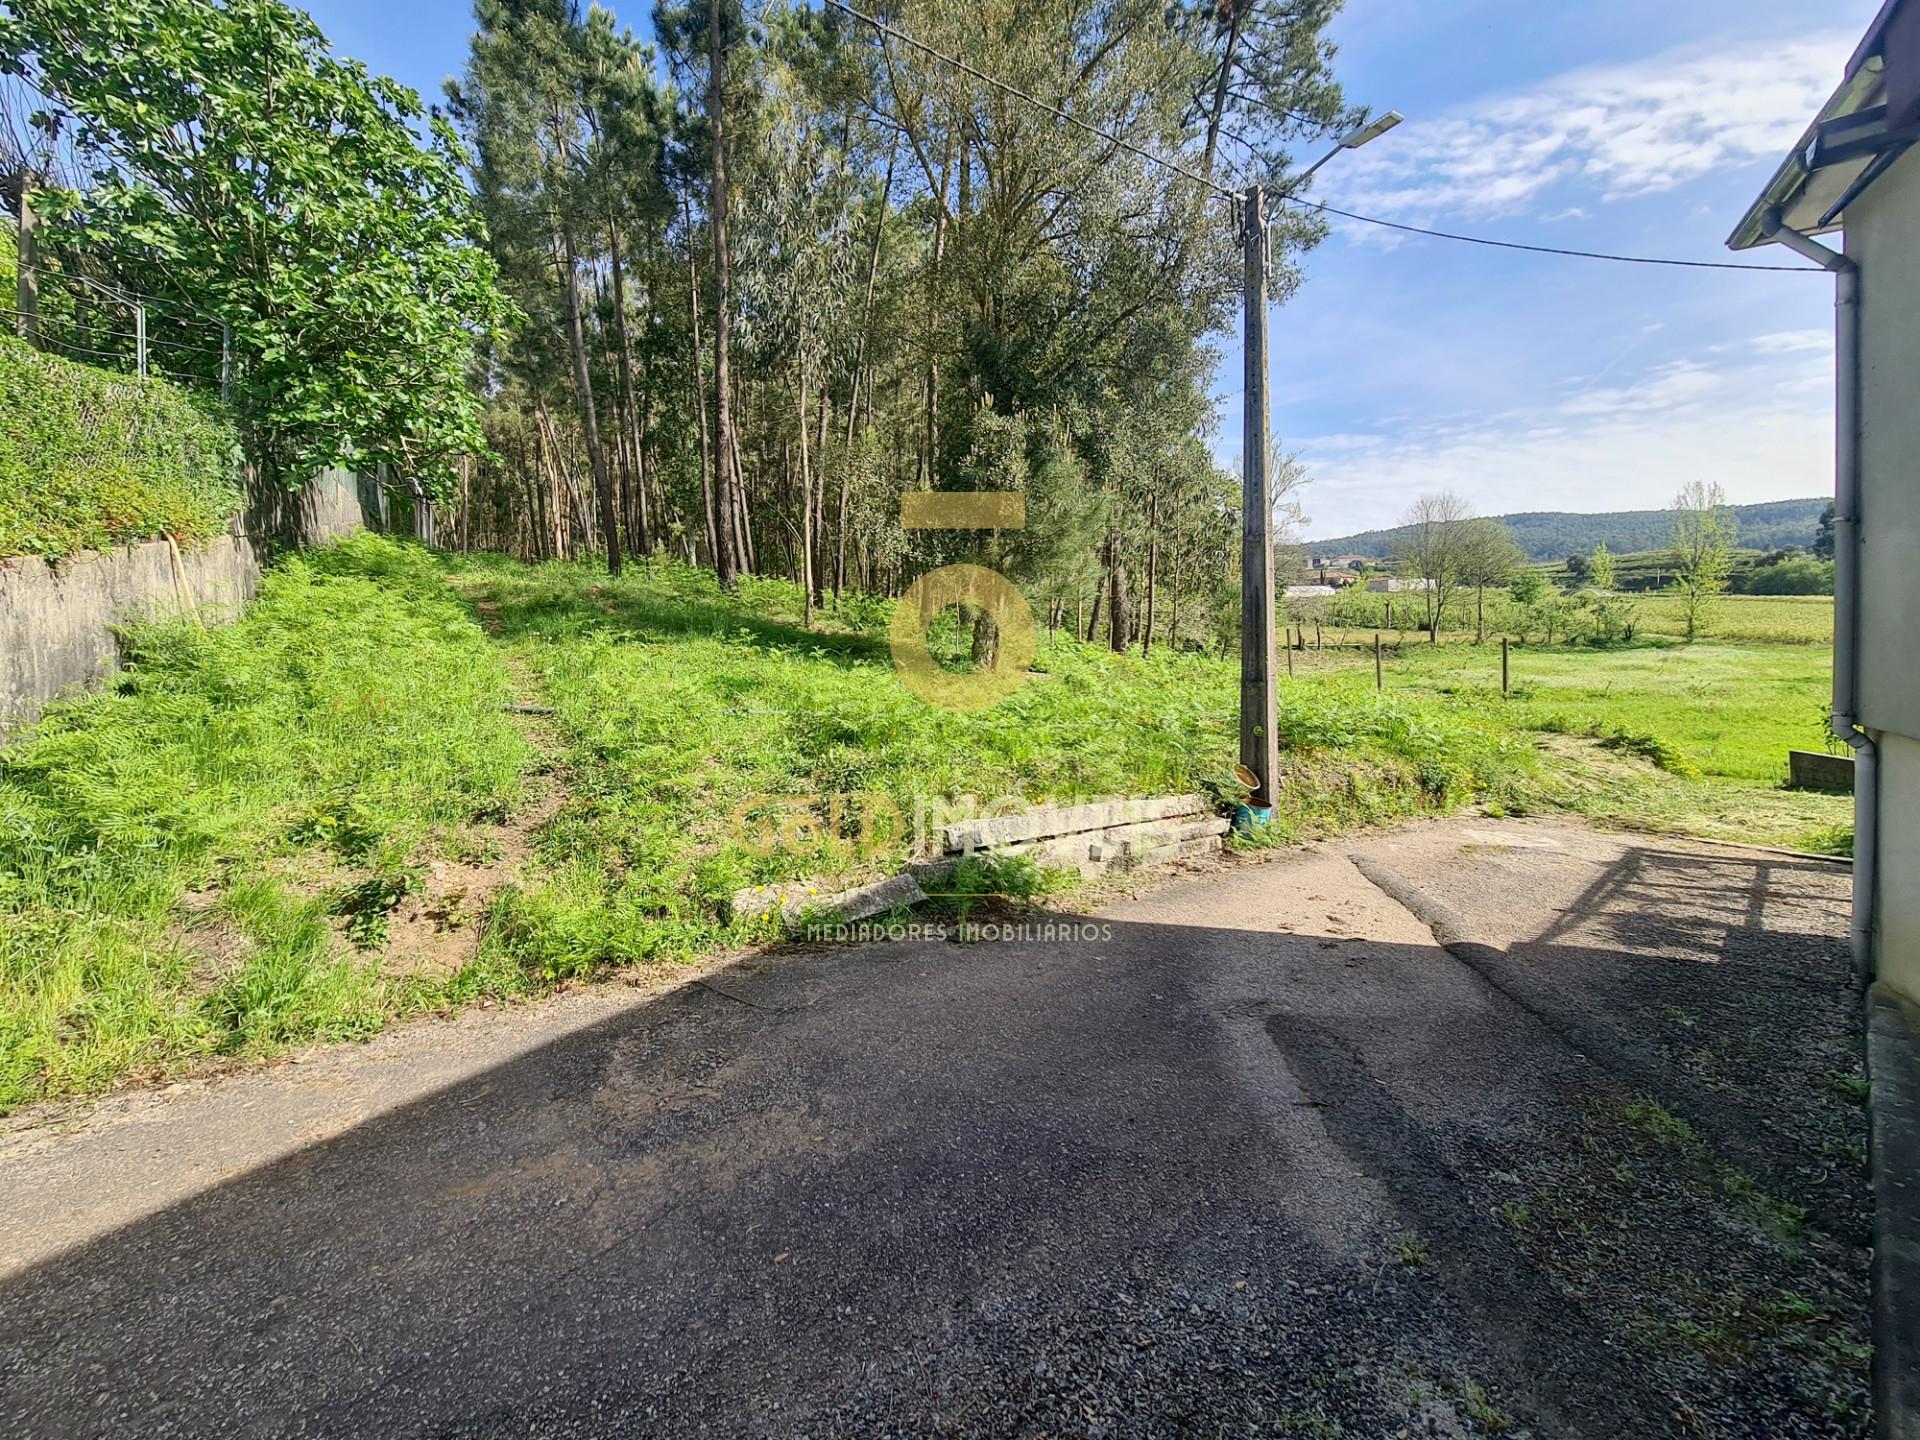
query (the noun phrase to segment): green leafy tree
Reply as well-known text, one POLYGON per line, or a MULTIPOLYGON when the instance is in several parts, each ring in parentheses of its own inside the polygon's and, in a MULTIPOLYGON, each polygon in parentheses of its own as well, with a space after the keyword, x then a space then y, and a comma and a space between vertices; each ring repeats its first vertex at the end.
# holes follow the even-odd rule
POLYGON ((1718 483, 1695 480, 1682 487, 1671 507, 1674 578, 1671 589, 1681 600, 1686 639, 1693 640, 1709 624, 1715 603, 1726 589, 1733 570, 1737 522, 1718 483))
POLYGON ((1831 561, 1834 555, 1834 531, 1836 515, 1836 505, 1830 501, 1821 513, 1817 520, 1815 537, 1812 544, 1813 557, 1820 560, 1831 561))
POLYGON ((1615 589, 1616 577, 1614 558, 1603 541, 1594 547, 1589 563, 1588 580, 1591 588, 1603 594, 1611 593, 1615 589))
POLYGON ((1468 522, 1464 530, 1461 563, 1461 581, 1475 590, 1476 643, 1483 643, 1485 638, 1485 593, 1488 588, 1506 584, 1519 566, 1524 564, 1525 556, 1514 543, 1505 525, 1497 519, 1480 518, 1468 522))
POLYGON ((41 125, 62 127, 92 171, 83 187, 46 196, 51 244, 98 256, 122 284, 154 298, 158 312, 203 317, 199 352, 182 351, 177 364, 213 381, 219 375, 218 321, 231 326, 236 410, 250 455, 267 477, 295 486, 323 465, 386 466, 439 495, 452 490, 458 456, 484 447, 467 373, 475 339, 495 332, 510 318, 461 169, 462 153, 451 127, 425 112, 415 91, 334 56, 310 17, 274 0, 11 0, 0 22, 0 67, 26 78, 49 98, 41 125))

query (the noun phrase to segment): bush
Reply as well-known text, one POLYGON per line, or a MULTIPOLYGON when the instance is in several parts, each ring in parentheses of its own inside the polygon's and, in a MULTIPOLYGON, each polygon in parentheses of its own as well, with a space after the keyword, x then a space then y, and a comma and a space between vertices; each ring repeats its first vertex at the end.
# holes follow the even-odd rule
POLYGON ((180 541, 211 538, 222 530, 241 504, 240 451, 235 431, 214 407, 165 382, 137 380, 39 353, 20 341, 0 336, 0 557, 27 554, 51 557, 169 535, 180 541))
POLYGON ((1807 557, 1791 557, 1775 563, 1756 567, 1735 579, 1734 592, 1755 595, 1832 595, 1834 591, 1834 564, 1830 561, 1822 561, 1807 557))
POLYGON ((425 553, 376 536, 287 559, 264 577, 258 602, 234 625, 204 629, 182 621, 132 627, 129 664, 108 692, 63 701, 0 755, 0 1111, 34 1097, 102 1089, 129 1072, 164 1073, 210 1055, 261 1053, 296 1039, 365 1034, 403 1003, 397 984, 335 942, 335 921, 355 943, 375 940, 395 891, 429 854, 435 835, 505 811, 532 756, 503 702, 509 683, 499 658, 425 553), (191 943, 196 925, 213 927, 232 943, 215 957, 191 943), (338 880, 325 891, 301 876, 338 880))

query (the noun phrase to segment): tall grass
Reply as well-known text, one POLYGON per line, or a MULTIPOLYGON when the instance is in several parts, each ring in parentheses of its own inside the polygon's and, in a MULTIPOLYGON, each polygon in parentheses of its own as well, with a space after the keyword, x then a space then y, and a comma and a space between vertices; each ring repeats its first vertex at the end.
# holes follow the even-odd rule
MULTIPOLYGON (((1235 665, 1195 655, 1115 656, 1060 636, 1042 646, 1035 674, 1004 704, 976 715, 931 709, 899 683, 884 640, 891 606, 862 596, 806 631, 795 587, 763 578, 723 597, 707 573, 662 561, 613 580, 598 566, 444 557, 369 536, 281 564, 246 617, 224 629, 151 625, 130 635, 131 662, 111 692, 61 705, 0 761, 0 1107, 318 1037, 365 1035, 395 1014, 488 993, 523 992, 618 965, 685 958, 765 933, 728 904, 739 887, 806 877, 831 885, 897 866, 950 802, 1033 803, 1231 787, 1238 697, 1235 665), (454 972, 423 980, 386 954, 385 914, 429 858, 514 812, 531 768, 551 768, 560 796, 532 832, 532 856, 492 898, 478 952, 454 972), (543 703, 541 754, 503 703, 514 693, 543 703)), ((1283 689, 1279 731, 1285 759, 1276 841, 1517 791, 1531 766, 1529 745, 1463 708, 1341 681, 1283 689)))
MULTIPOLYGON (((800 592, 781 581, 757 580, 726 601, 708 574, 664 561, 614 581, 592 568, 554 564, 531 570, 487 560, 455 567, 554 708, 573 797, 543 834, 547 878, 504 896, 492 939, 520 964, 548 977, 583 973, 632 959, 690 954, 722 938, 725 901, 738 888, 806 877, 833 882, 897 865, 911 851, 917 820, 964 799, 1027 804, 1229 787, 1237 743, 1236 667, 1196 655, 1116 656, 1060 636, 1042 646, 1033 676, 1002 705, 971 715, 930 708, 899 683, 883 638, 888 607, 864 602, 814 633, 800 629, 800 592)), ((1275 839, 1457 803, 1507 784, 1530 760, 1526 745, 1435 704, 1348 687, 1285 690, 1279 731, 1289 767, 1275 839)))
POLYGON ((290 560, 266 576, 258 603, 235 625, 207 630, 183 622, 139 627, 128 636, 129 663, 110 692, 60 705, 0 760, 0 1107, 34 1095, 94 1089, 129 1071, 164 1071, 204 1056, 258 1051, 302 1037, 365 1033, 398 1001, 376 968, 336 944, 325 896, 293 879, 289 861, 378 870, 407 864, 436 828, 503 811, 513 800, 529 747, 499 706, 507 684, 501 661, 425 555, 365 536, 332 550, 290 560), (344 816, 353 840, 343 847, 333 836, 344 816))

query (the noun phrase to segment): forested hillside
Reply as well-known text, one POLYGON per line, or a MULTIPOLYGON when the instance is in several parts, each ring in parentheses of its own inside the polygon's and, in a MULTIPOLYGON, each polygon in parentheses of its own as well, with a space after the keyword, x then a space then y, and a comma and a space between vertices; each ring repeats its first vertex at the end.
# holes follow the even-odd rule
MULTIPOLYGON (((1499 516, 1514 542, 1534 561, 1563 560, 1570 555, 1587 555, 1600 543, 1617 556, 1664 549, 1671 543, 1673 512, 1667 509, 1593 513, 1529 512, 1499 516)), ((1820 514, 1830 502, 1824 497, 1732 506, 1738 525, 1737 542, 1745 549, 1764 550, 1813 545, 1820 514)), ((1310 547, 1315 554, 1347 553, 1384 558, 1409 534, 1409 527, 1402 526, 1312 542, 1310 547)))

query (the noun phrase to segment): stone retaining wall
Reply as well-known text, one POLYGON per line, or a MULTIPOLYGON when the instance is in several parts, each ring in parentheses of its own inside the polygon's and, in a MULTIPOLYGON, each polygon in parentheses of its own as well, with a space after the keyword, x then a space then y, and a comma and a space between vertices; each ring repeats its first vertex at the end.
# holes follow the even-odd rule
POLYGON ((364 517, 356 478, 349 472, 329 470, 300 490, 255 497, 245 518, 246 533, 223 536, 204 545, 175 547, 161 540, 61 558, 17 557, 0 560, 0 745, 16 735, 54 699, 71 690, 96 687, 114 672, 121 658, 117 629, 135 620, 192 612, 211 622, 232 619, 255 594, 262 562, 272 549, 339 538, 363 527, 364 517))

